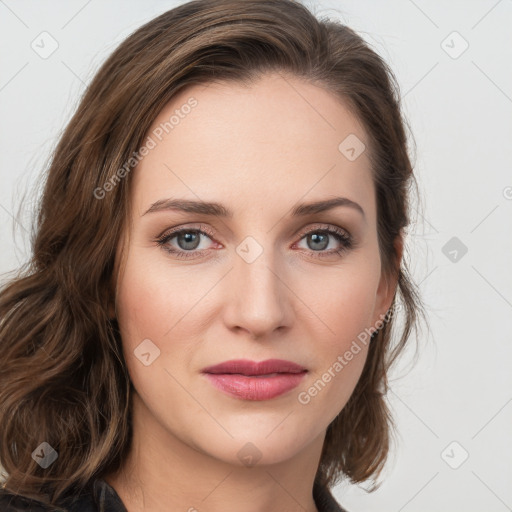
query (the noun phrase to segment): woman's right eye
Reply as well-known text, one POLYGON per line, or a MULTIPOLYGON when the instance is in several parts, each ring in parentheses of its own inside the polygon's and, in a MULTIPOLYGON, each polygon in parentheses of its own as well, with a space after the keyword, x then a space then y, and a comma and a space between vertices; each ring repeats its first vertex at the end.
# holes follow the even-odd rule
POLYGON ((158 239, 158 244, 166 251, 180 258, 195 257, 196 251, 200 252, 208 249, 204 247, 200 248, 201 242, 202 242, 201 237, 205 237, 211 240, 210 235, 207 233, 199 229, 182 229, 165 234, 158 239), (175 238, 176 240, 175 244, 171 243, 175 238))

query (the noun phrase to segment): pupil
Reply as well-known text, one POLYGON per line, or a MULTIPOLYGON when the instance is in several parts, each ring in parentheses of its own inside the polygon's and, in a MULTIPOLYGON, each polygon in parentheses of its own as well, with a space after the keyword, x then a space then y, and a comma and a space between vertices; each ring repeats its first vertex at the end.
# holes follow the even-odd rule
POLYGON ((189 250, 197 248, 199 244, 199 235, 196 233, 187 232, 179 235, 178 237, 178 241, 180 248, 189 250), (179 242, 183 241, 184 245, 179 242))
POLYGON ((316 246, 316 249, 320 249, 321 250, 326 248, 328 244, 328 238, 326 234, 313 234, 312 233, 311 238, 314 244, 315 243, 320 242, 321 247, 316 246), (324 242, 322 246, 322 241, 324 242))

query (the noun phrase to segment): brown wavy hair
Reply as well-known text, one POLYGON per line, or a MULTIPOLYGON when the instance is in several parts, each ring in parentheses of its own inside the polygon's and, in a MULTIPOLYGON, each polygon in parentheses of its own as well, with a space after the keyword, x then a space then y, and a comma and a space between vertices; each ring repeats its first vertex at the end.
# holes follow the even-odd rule
POLYGON ((399 303, 404 315, 401 330, 391 337, 394 315, 374 334, 362 375, 348 403, 328 428, 315 483, 330 488, 344 477, 358 483, 378 476, 388 455, 392 423, 385 399, 389 367, 401 352, 424 311, 418 291, 409 275, 405 258, 398 258, 395 242, 409 224, 410 189, 415 180, 407 146, 407 124, 401 112, 398 82, 384 60, 355 32, 339 22, 315 17, 305 6, 292 0, 194 0, 164 13, 137 29, 111 54, 94 77, 51 155, 33 229, 31 260, 0 289, 0 461, 6 472, 4 489, 29 497, 47 496, 49 504, 81 490, 94 480, 118 469, 127 455, 131 438, 131 383, 122 354, 119 327, 108 312, 115 301, 116 248, 130 211, 131 171, 122 180, 117 173, 141 146, 154 119, 178 91, 191 84, 206 84, 216 80, 250 84, 264 73, 274 71, 302 78, 338 96, 362 123, 367 133, 377 202, 378 238, 383 272, 398 278, 393 307, 399 303), (36 463, 31 454, 44 440, 58 452, 58 459, 45 470, 36 463))

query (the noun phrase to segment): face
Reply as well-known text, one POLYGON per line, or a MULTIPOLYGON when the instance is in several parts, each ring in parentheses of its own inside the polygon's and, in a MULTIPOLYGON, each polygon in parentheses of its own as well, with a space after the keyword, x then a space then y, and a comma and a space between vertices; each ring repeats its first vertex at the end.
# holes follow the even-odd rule
POLYGON ((239 450, 248 442, 266 464, 288 460, 321 436, 347 402, 361 374, 369 346, 362 333, 378 324, 390 305, 395 290, 382 275, 377 237, 376 200, 367 151, 358 154, 368 141, 361 124, 333 94, 294 77, 269 73, 249 87, 232 83, 197 84, 180 92, 156 119, 148 134, 151 148, 133 171, 132 215, 118 252, 123 256, 117 281, 116 312, 121 330, 125 359, 140 405, 165 436, 225 462, 241 465, 239 450), (248 376, 250 365, 221 369, 218 375, 204 373, 204 368, 239 359, 257 362, 276 359, 296 363, 293 369, 283 364, 258 368, 267 377, 248 376), (301 206, 340 198, 346 198, 330 208, 306 208, 301 206), (194 206, 185 201, 216 203, 216 208, 194 206))

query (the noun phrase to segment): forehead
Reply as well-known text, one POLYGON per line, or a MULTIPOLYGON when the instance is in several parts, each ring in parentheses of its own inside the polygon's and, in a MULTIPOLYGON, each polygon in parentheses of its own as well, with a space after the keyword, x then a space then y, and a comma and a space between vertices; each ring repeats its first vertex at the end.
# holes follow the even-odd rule
POLYGON ((346 140, 368 146, 368 138, 361 124, 340 99, 325 89, 295 77, 275 73, 265 75, 249 86, 235 82, 220 82, 190 86, 179 92, 158 115, 147 134, 155 145, 138 164, 134 178, 135 205, 139 213, 152 202, 169 196, 227 202, 232 209, 264 208, 274 201, 291 206, 301 200, 323 199, 330 195, 342 195, 366 205, 365 210, 372 214, 374 196, 368 149, 355 159, 350 160, 342 150, 346 140))

